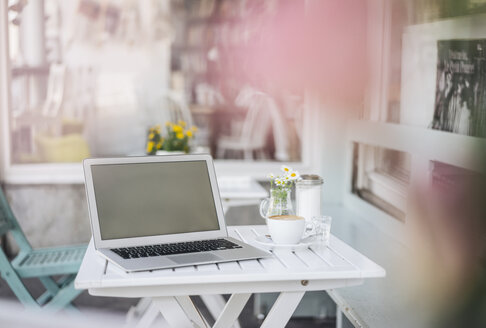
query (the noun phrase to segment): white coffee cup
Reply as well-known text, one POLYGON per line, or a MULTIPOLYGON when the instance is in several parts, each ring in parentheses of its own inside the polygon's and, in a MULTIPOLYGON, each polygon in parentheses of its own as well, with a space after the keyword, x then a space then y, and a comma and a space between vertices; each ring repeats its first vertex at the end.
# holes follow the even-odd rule
POLYGON ((306 233, 309 231, 314 231, 313 227, 306 227, 309 225, 304 218, 299 216, 293 215, 279 215, 266 218, 268 228, 272 239, 275 244, 298 244, 303 238, 310 236, 306 233))

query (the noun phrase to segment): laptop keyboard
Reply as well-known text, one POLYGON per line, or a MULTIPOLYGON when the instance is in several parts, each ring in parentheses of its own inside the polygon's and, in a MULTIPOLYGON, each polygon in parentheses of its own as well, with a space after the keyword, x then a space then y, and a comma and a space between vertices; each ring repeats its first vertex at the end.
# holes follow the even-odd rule
POLYGON ((223 250, 242 248, 241 246, 224 239, 216 239, 212 240, 208 240, 176 243, 164 244, 142 246, 112 249, 112 251, 125 259, 140 258, 160 256, 180 254, 202 252, 208 251, 223 250))

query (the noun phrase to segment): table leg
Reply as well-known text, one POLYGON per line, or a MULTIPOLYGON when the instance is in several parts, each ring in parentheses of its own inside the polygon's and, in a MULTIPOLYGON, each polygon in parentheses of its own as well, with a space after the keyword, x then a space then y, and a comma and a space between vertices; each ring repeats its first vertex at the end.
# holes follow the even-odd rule
POLYGON ((244 294, 233 294, 228 301, 225 306, 223 310, 217 319, 213 327, 214 328, 223 328, 230 327, 234 325, 251 295, 251 293, 246 293, 244 294))
MULTIPOLYGON (((201 298, 204 303, 212 316, 214 319, 216 321, 223 311, 225 307, 226 303, 222 295, 200 295, 201 298)), ((240 328, 239 322, 235 321, 232 327, 235 328, 240 328)), ((226 326, 229 327, 231 326, 226 326)))
POLYGON ((207 327, 209 326, 200 312, 195 306, 189 296, 177 296, 175 297, 179 304, 190 319, 192 321, 201 327, 207 327))
POLYGON ((137 304, 137 305, 130 307, 130 308, 127 314, 126 319, 127 323, 132 322, 138 318, 141 318, 145 313, 148 309, 152 302, 150 298, 141 298, 137 304))
MULTIPOLYGON (((147 328, 151 326, 157 317, 160 313, 159 309, 155 303, 150 303, 139 320, 135 327, 138 328, 147 328)), ((132 326, 133 326, 129 319, 128 321, 127 319, 127 327, 132 326)))
POLYGON ((178 297, 159 297, 153 298, 153 302, 171 327, 178 328, 182 328, 207 327, 204 321, 188 296, 180 296, 178 297))
POLYGON ((301 300, 305 293, 304 291, 300 292, 282 292, 277 299, 265 319, 260 328, 266 328, 285 327, 301 300))
POLYGON ((336 328, 342 328, 343 324, 343 314, 341 310, 340 306, 336 305, 336 328))

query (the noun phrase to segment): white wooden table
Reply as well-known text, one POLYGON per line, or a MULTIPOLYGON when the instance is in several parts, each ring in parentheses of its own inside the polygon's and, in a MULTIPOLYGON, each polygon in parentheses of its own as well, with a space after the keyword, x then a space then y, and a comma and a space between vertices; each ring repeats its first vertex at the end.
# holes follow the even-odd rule
MULTIPOLYGON (((235 322, 252 293, 279 292, 279 297, 265 319, 261 327, 284 327, 289 320, 306 291, 325 290, 362 284, 365 278, 385 277, 384 269, 337 238, 331 235, 330 247, 316 245, 307 249, 295 251, 280 249, 272 249, 273 258, 239 261, 218 264, 202 265, 143 272, 127 273, 97 255, 91 241, 75 282, 75 287, 79 289, 88 289, 91 295, 114 297, 149 298, 153 301, 138 323, 139 327, 150 325, 160 312, 171 327, 206 327, 207 323, 190 299, 188 295, 232 294, 229 300, 213 326, 227 328, 235 322)), ((254 240, 256 236, 267 233, 266 225, 240 226, 229 227, 228 231, 231 236, 257 246, 254 240)))
POLYGON ((255 180, 246 176, 239 177, 223 176, 218 178, 218 185, 223 206, 225 213, 231 207, 253 205, 258 205, 261 201, 263 199, 268 197, 268 191, 264 188, 255 180))

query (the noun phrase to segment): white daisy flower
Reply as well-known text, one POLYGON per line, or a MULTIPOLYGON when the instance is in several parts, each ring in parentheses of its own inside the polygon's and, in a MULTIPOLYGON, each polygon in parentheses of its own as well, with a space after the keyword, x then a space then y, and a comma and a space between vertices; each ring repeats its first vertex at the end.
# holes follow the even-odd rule
POLYGON ((290 167, 283 165, 282 164, 281 169, 282 171, 287 174, 291 172, 292 170, 290 167))
POLYGON ((297 180, 300 176, 298 171, 294 171, 292 172, 287 176, 292 180, 297 180))
POLYGON ((267 178, 272 179, 276 178, 274 177, 276 176, 272 173, 269 173, 267 176, 267 178))
POLYGON ((276 180, 275 178, 275 183, 278 185, 282 185, 282 180, 278 178, 276 180))

